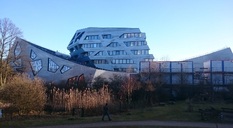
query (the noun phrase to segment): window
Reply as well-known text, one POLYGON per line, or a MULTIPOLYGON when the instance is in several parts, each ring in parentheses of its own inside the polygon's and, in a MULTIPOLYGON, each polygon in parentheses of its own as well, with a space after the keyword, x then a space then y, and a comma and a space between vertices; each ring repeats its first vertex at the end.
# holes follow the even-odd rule
POLYGON ((127 55, 127 53, 123 50, 116 50, 112 51, 108 51, 108 55, 110 56, 119 55, 127 55))
POLYGON ((63 65, 60 71, 62 74, 66 72, 71 69, 71 67, 64 65, 63 65))
POLYGON ((105 39, 111 39, 111 37, 112 39, 111 34, 106 34, 102 35, 102 38, 105 39))
POLYGON ((42 68, 42 60, 35 60, 37 61, 30 62, 33 74, 36 75, 42 68))
POLYGON ((137 38, 142 37, 141 33, 125 33, 121 35, 120 38, 137 38))
POLYGON ((99 52, 94 55, 96 56, 102 56, 103 55, 103 51, 99 51, 99 52))
POLYGON ((84 40, 98 40, 99 38, 99 36, 97 35, 89 35, 87 36, 86 36, 84 40))
POLYGON ((135 55, 148 55, 149 54, 149 50, 131 50, 131 52, 135 55))
POLYGON ((21 53, 21 48, 18 43, 15 48, 14 53, 16 57, 21 53))
POLYGON ((117 47, 121 45, 117 42, 112 42, 108 45, 106 46, 109 47, 117 47))
POLYGON ((48 61, 48 71, 53 72, 55 73, 59 68, 59 67, 53 60, 49 58, 48 61))
POLYGON ((135 62, 133 60, 129 59, 114 59, 110 62, 113 64, 133 64, 135 62))
POLYGON ((98 59, 100 60, 94 60, 94 64, 107 64, 107 61, 102 59, 98 59))
POLYGON ((128 47, 133 46, 138 46, 147 45, 146 41, 128 41, 126 42, 123 43, 128 47))
POLYGON ((84 44, 83 43, 82 48, 95 48, 102 47, 101 43, 90 43, 88 44, 84 44))
POLYGON ((32 49, 30 53, 30 57, 33 61, 37 56, 36 54, 32 49))

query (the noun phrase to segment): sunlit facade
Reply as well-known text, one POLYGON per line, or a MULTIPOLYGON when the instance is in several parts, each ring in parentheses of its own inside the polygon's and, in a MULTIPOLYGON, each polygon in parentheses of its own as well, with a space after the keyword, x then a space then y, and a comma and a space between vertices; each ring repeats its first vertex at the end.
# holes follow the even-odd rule
POLYGON ((67 85, 67 83, 71 78, 75 78, 75 80, 81 77, 84 77, 90 81, 87 82, 91 83, 95 78, 96 77, 100 76, 106 78, 112 77, 114 75, 118 75, 126 77, 129 76, 129 73, 120 72, 116 72, 103 70, 98 69, 82 65, 79 64, 70 60, 70 56, 57 52, 53 51, 37 45, 29 42, 20 38, 17 38, 13 47, 10 54, 14 59, 11 64, 13 68, 17 71, 27 73, 31 78, 38 77, 39 77, 44 80, 44 82, 48 83, 59 84, 67 85))
POLYGON ((69 44, 67 48, 70 52, 71 58, 77 62, 83 65, 92 66, 97 68, 102 69, 113 71, 130 72, 135 72, 133 73, 139 72, 139 65, 140 61, 152 61, 154 58, 152 54, 149 54, 149 47, 147 44, 146 37, 145 33, 143 33, 137 28, 86 28, 84 29, 77 30, 75 34, 69 44))

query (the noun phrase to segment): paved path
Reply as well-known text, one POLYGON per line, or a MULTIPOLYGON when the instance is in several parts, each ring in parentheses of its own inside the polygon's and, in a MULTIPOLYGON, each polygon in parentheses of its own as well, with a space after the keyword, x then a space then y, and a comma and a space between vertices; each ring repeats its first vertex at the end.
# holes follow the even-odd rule
POLYGON ((36 127, 39 128, 99 128, 103 127, 120 126, 167 126, 188 127, 192 127, 209 128, 233 128, 233 124, 218 124, 212 123, 194 122, 188 122, 170 121, 157 121, 151 120, 149 121, 135 121, 117 122, 103 122, 93 123, 83 124, 65 125, 54 126, 36 127))

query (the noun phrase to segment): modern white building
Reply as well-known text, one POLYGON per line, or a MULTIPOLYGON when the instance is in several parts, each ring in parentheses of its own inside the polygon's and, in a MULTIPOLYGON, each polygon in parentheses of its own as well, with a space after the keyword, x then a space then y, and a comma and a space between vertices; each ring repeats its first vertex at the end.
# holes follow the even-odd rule
POLYGON ((88 28, 77 30, 69 44, 67 48, 70 52, 71 58, 80 64, 94 67, 106 70, 136 73, 139 72, 139 61, 152 61, 154 58, 152 54, 149 54, 149 47, 146 40, 146 34, 141 32, 138 28, 101 28, 91 27, 88 28))

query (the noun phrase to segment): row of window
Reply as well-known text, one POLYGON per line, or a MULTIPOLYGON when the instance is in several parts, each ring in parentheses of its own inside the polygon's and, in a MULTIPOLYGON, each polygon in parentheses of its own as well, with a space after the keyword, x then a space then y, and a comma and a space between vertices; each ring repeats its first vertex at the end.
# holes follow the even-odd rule
MULTIPOLYGON (((84 40, 98 40, 99 39, 99 35, 87 35, 84 40)), ((103 37, 101 38, 106 39, 111 39, 112 38, 111 34, 105 34, 101 36, 103 37)))
MULTIPOLYGON (((140 33, 125 33, 121 35, 120 38, 138 38, 142 37, 142 34, 140 33)), ((87 35, 84 40, 98 40, 99 39, 99 35, 87 35)), ((111 39, 112 38, 111 34, 103 34, 102 37, 104 39, 111 39)), ((83 35, 84 31, 82 34, 79 35, 82 35, 83 35)), ((80 39, 81 36, 79 37, 78 35, 79 39, 80 39)), ((72 40, 73 40, 75 36, 74 36, 72 40)), ((77 40, 76 38, 75 42, 77 40)))
POLYGON ((108 55, 112 56, 117 55, 127 55, 127 53, 123 50, 116 50, 112 51, 108 51, 108 55))
POLYGON ((138 46, 147 45, 147 42, 145 41, 127 41, 129 42, 124 42, 124 43, 127 47, 132 46, 138 46))
MULTIPOLYGON (((126 54, 128 53, 123 50, 115 50, 113 51, 107 51, 107 52, 109 56, 124 55, 128 55, 126 54)), ((131 50, 131 52, 135 55, 145 55, 149 54, 149 50, 131 50)), ((91 51, 90 52, 86 52, 82 55, 86 56, 89 56, 93 54, 95 52, 91 51)), ((94 55, 97 56, 103 56, 104 54, 104 52, 103 51, 99 51, 99 52, 94 55)), ((145 61, 151 61, 151 59, 145 59, 145 61)))
POLYGON ((131 52, 135 55, 148 55, 149 54, 149 50, 131 50, 131 52))
POLYGON ((120 38, 137 38, 142 37, 142 34, 140 33, 125 33, 121 35, 120 38))
POLYGON ((82 44, 82 48, 93 48, 102 47, 102 44, 100 43, 90 43, 88 44, 82 44))
MULTIPOLYGON (((127 52, 123 50, 115 50, 111 51, 107 51, 108 55, 110 56, 123 55, 127 55, 127 52)), ((145 55, 149 54, 149 50, 131 50, 131 52, 135 55, 145 55)), ((94 52, 95 51, 91 51, 87 52, 85 52, 84 51, 83 56, 89 56, 93 54, 94 52)), ((103 56, 104 55, 104 51, 100 51, 96 53, 95 56, 103 56)), ((151 61, 149 60, 144 60, 147 61, 151 61)))
POLYGON ((99 38, 99 36, 97 35, 89 35, 87 36, 86 36, 84 40, 98 40, 99 38))
POLYGON ((112 62, 112 64, 133 64, 135 62, 133 60, 129 59, 114 59, 110 62, 112 62))
MULTIPOLYGON (((30 53, 30 58, 35 61, 30 62, 33 73, 35 75, 41 70, 43 66, 42 65, 42 60, 35 60, 37 57, 37 55, 32 49, 30 53)), ((52 59, 48 58, 48 69, 46 69, 50 72, 54 72, 55 73, 60 67, 59 65, 55 63, 52 59)), ((62 74, 69 70, 70 68, 71 70, 71 67, 64 65, 63 65, 60 71, 62 74)), ((18 49, 17 49, 15 50, 20 50, 18 49)))
MULTIPOLYGON (((133 60, 129 59, 114 59, 110 62, 112 62, 112 64, 132 64, 135 62, 133 60)), ((97 59, 92 61, 94 62, 92 63, 97 64, 108 64, 107 60, 103 59, 97 59)))
MULTIPOLYGON (((80 47, 85 48, 93 48, 102 47, 102 44, 100 43, 91 43, 87 44, 79 44, 79 48, 78 46, 75 46, 75 49, 73 48, 70 49, 70 52, 73 52, 76 48, 78 50, 80 47)), ((127 41, 129 42, 124 42, 124 43, 127 47, 132 46, 138 46, 147 45, 147 42, 145 41, 127 41)), ((117 42, 112 42, 108 45, 106 46, 108 47, 115 47, 122 46, 117 42)))
POLYGON ((96 64, 107 64, 108 63, 107 60, 101 59, 97 59, 99 60, 93 60, 93 63, 96 64))
POLYGON ((117 42, 112 42, 108 45, 106 46, 108 47, 115 47, 122 46, 117 42))
MULTIPOLYGON (((31 63, 31 67, 34 75, 36 75, 42 68, 42 60, 37 60, 30 62, 31 63)), ((50 59, 48 59, 48 69, 46 69, 50 72, 56 73, 55 72, 61 67, 59 66, 55 63, 55 62, 50 59)), ((63 65, 60 71, 62 74, 71 69, 69 66, 63 65)))

